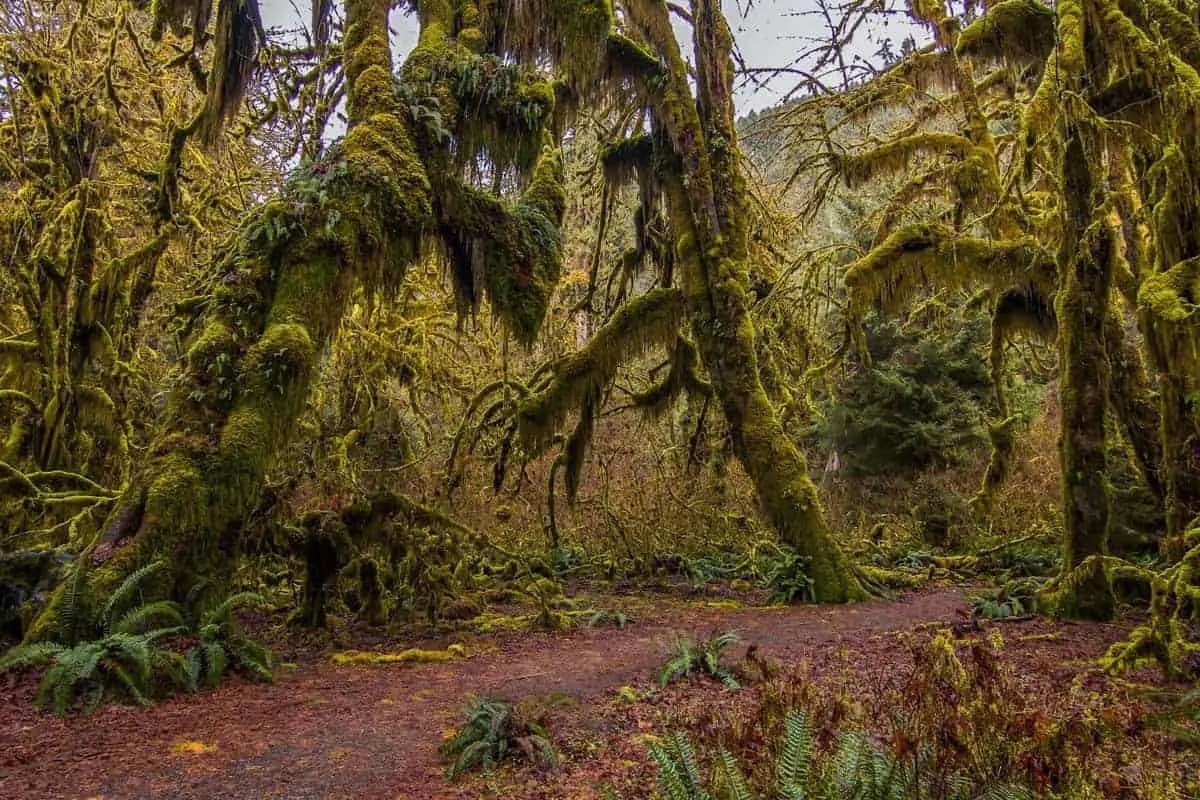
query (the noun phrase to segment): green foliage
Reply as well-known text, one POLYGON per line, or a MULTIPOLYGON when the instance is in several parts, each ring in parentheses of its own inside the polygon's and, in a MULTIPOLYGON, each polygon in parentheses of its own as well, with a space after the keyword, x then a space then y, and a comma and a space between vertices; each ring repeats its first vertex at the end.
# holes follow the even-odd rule
POLYGON ((452 779, 472 769, 484 769, 509 759, 523 758, 536 766, 557 769, 557 758, 543 719, 537 719, 504 700, 472 697, 468 702, 465 712, 467 720, 454 737, 441 747, 442 756, 453 760, 448 770, 448 777, 452 779))
POLYGON ((238 631, 234 618, 234 612, 242 608, 252 608, 261 605, 262 599, 258 594, 242 592, 230 596, 195 620, 193 632, 196 642, 183 654, 188 689, 195 691, 200 685, 217 686, 230 668, 237 669, 260 680, 270 682, 272 678, 273 657, 263 645, 238 631))
POLYGON ((870 364, 857 363, 824 417, 815 426, 815 434, 825 448, 838 452, 847 474, 894 473, 959 463, 986 443, 985 413, 993 387, 980 349, 988 340, 987 320, 982 314, 962 314, 957 331, 945 332, 936 327, 923 330, 905 328, 896 322, 872 316, 865 323, 870 364))
POLYGON ((1026 608, 1019 598, 983 595, 975 595, 968 598, 972 612, 975 616, 993 620, 1025 616, 1027 612, 1026 608))
POLYGON ((820 695, 808 677, 796 674, 771 677, 761 688, 749 717, 742 711, 723 711, 701 721, 698 746, 679 732, 649 746, 649 756, 657 770, 660 795, 667 800, 850 800, 979 800, 986 798, 1031 800, 1035 797, 1095 797, 1111 778, 1104 767, 1088 763, 1096 748, 1096 732, 1067 721, 1055 722, 1027 703, 1013 678, 999 663, 999 639, 970 644, 964 657, 960 645, 941 634, 914 646, 912 671, 901 682, 898 693, 888 696, 884 718, 875 709, 853 712, 859 698, 820 695))
POLYGON ((726 670, 720 666, 719 661, 724 652, 738 641, 737 635, 732 632, 711 635, 707 640, 698 643, 690 639, 681 637, 676 642, 672 654, 660 668, 657 677, 659 685, 664 687, 673 681, 690 677, 696 673, 714 678, 729 689, 740 689, 740 683, 726 670))
POLYGON ((622 629, 633 623, 633 619, 621 611, 605 610, 597 610, 590 614, 586 619, 585 623, 587 627, 598 627, 606 625, 610 625, 619 629, 622 629))
POLYGON ((657 770, 660 791, 666 800, 766 800, 771 797, 786 800, 915 800, 935 797, 941 800, 977 800, 982 797, 1000 800, 1032 800, 1034 795, 1027 790, 1007 785, 997 785, 978 795, 965 780, 946 794, 922 783, 917 770, 861 732, 847 732, 839 735, 833 752, 821 755, 814 752, 814 730, 808 715, 799 712, 788 715, 774 770, 775 784, 760 794, 752 791, 747 778, 734 755, 724 747, 718 750, 710 778, 706 780, 699 769, 693 747, 682 734, 674 733, 661 744, 651 744, 648 749, 657 770))
POLYGON ((95 710, 107 697, 122 696, 141 704, 149 703, 156 674, 173 675, 178 658, 157 646, 158 640, 185 633, 183 617, 176 604, 165 601, 135 604, 143 583, 165 566, 161 561, 132 572, 113 592, 98 615, 89 619, 84 612, 80 592, 84 564, 78 564, 59 610, 63 631, 72 637, 67 643, 49 642, 33 643, 16 647, 0 659, 0 672, 19 668, 48 666, 35 693, 35 704, 39 709, 49 705, 56 715, 65 716, 78 699, 82 699, 85 712, 95 710), (152 627, 159 622, 166 627, 152 627))
POLYGON ((774 547, 774 555, 768 561, 764 576, 766 584, 770 591, 768 602, 772 604, 785 604, 815 602, 814 582, 809 572, 809 559, 784 545, 774 547))
MULTIPOLYGON (((86 713, 110 699, 126 699, 149 705, 157 689, 174 685, 194 691, 201 685, 215 686, 232 666, 267 681, 271 678, 270 655, 263 646, 236 631, 232 613, 259 600, 250 593, 235 594, 194 620, 186 620, 179 604, 169 601, 138 602, 143 584, 165 568, 164 562, 156 562, 134 571, 118 586, 95 617, 88 616, 80 596, 84 568, 77 567, 60 606, 60 630, 73 636, 66 643, 42 642, 17 646, 0 659, 0 671, 47 666, 34 696, 38 709, 49 705, 56 715, 66 715, 79 699, 86 713), (158 645, 163 639, 195 640, 183 655, 158 645)), ((187 600, 193 606, 199 586, 187 600)))

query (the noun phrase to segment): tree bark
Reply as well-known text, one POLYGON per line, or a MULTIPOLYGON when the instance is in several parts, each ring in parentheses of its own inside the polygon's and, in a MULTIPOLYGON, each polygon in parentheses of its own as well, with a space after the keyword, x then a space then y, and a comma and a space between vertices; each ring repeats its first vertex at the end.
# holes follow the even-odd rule
POLYGON ((1064 527, 1064 583, 1059 609, 1068 616, 1107 620, 1113 615, 1115 602, 1107 574, 1098 558, 1091 561, 1083 574, 1071 574, 1090 557, 1107 555, 1111 500, 1107 474, 1106 431, 1105 425, 1111 370, 1105 348, 1105 327, 1108 314, 1115 243, 1113 233, 1105 220, 1095 220, 1098 195, 1089 159, 1099 157, 1090 123, 1074 122, 1069 131, 1063 156, 1062 173, 1066 212, 1060 264, 1058 299, 1061 426, 1061 448, 1064 527))

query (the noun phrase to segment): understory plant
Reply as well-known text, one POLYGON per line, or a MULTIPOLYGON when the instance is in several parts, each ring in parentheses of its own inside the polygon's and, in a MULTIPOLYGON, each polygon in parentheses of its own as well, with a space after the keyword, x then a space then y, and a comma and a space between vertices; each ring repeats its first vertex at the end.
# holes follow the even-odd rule
POLYGON ((97 613, 89 613, 83 606, 80 590, 83 566, 77 567, 59 610, 60 628, 68 638, 66 642, 41 642, 15 647, 0 659, 0 672, 29 667, 47 667, 36 690, 34 702, 39 709, 49 705, 56 715, 64 716, 79 699, 87 713, 109 698, 130 699, 140 704, 149 704, 156 675, 177 675, 178 657, 158 644, 162 639, 183 634, 186 630, 183 617, 177 605, 168 601, 138 603, 142 584, 163 567, 160 561, 134 571, 116 589, 97 613))
POLYGON ((721 657, 729 647, 737 643, 738 638, 735 632, 725 632, 720 634, 714 634, 704 641, 699 642, 683 637, 678 638, 671 655, 658 671, 658 684, 663 687, 676 680, 688 678, 695 674, 705 675, 715 679, 728 688, 739 689, 741 684, 726 670, 719 663, 721 657))
POLYGON ((236 624, 234 614, 238 609, 256 607, 262 604, 262 598, 254 592, 240 592, 232 595, 214 607, 201 613, 193 622, 194 643, 184 654, 186 685, 192 692, 202 685, 217 686, 231 667, 259 680, 271 682, 273 659, 270 651, 260 643, 242 633, 236 624))
POLYGON ((466 723, 441 748, 442 755, 451 761, 447 775, 452 780, 471 769, 484 769, 510 759, 523 759, 538 767, 557 769, 558 762, 543 715, 537 714, 501 699, 471 697, 465 709, 466 723))
POLYGON ((257 595, 237 593, 192 620, 187 619, 180 605, 172 601, 140 602, 143 585, 165 566, 158 561, 129 574, 97 612, 87 608, 81 595, 83 566, 72 578, 58 610, 59 628, 67 638, 65 642, 40 642, 17 646, 0 658, 0 672, 25 668, 45 668, 35 692, 34 703, 39 709, 49 706, 54 713, 63 717, 78 703, 87 714, 109 700, 123 700, 145 705, 174 686, 194 691, 201 685, 216 686, 232 666, 262 680, 271 679, 271 658, 268 650, 236 629, 232 613, 257 601, 257 595), (183 653, 161 644, 168 641, 178 644, 192 642, 183 653))
POLYGON ((839 733, 833 750, 823 755, 814 750, 815 732, 810 719, 803 711, 787 715, 770 784, 762 793, 754 791, 738 759, 727 749, 720 748, 712 760, 711 776, 706 778, 698 764, 694 749, 686 737, 678 733, 672 734, 661 744, 651 744, 648 749, 657 771, 659 788, 665 800, 775 800, 907 800, 912 797, 945 800, 1032 800, 1034 796, 1028 789, 1009 785, 992 786, 982 793, 975 792, 968 781, 946 788, 948 793, 936 792, 923 781, 919 754, 913 761, 896 755, 864 733, 856 731, 839 733))
POLYGON ((750 710, 723 708, 687 725, 696 732, 691 736, 678 731, 647 747, 656 770, 659 793, 666 800, 755 800, 801 798, 808 800, 953 800, 1128 797, 1153 799, 1185 797, 1182 766, 1173 773, 1158 762, 1139 766, 1140 778, 1130 779, 1128 732, 1142 729, 1134 703, 1095 705, 1096 695, 1076 695, 1053 715, 1030 703, 1016 675, 1002 663, 999 636, 962 643, 942 633, 912 646, 912 665, 898 687, 877 698, 824 690, 806 674, 792 673, 765 680, 750 710))

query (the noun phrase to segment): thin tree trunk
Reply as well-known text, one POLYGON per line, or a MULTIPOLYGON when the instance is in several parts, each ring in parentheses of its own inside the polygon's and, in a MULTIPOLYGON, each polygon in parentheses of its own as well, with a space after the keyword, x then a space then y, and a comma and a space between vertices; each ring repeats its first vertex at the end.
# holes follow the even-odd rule
POLYGON ((1105 424, 1111 370, 1105 350, 1105 325, 1110 306, 1109 299, 1115 243, 1113 233, 1105 221, 1095 222, 1097 192, 1088 158, 1097 155, 1089 123, 1076 122, 1068 134, 1062 168, 1066 213, 1063 244, 1060 254, 1058 303, 1060 380, 1062 485, 1065 533, 1063 572, 1068 576, 1060 601, 1062 612, 1070 616, 1100 619, 1112 618, 1115 599, 1103 564, 1094 559, 1085 574, 1072 574, 1088 557, 1106 555, 1111 501, 1107 472, 1105 424))

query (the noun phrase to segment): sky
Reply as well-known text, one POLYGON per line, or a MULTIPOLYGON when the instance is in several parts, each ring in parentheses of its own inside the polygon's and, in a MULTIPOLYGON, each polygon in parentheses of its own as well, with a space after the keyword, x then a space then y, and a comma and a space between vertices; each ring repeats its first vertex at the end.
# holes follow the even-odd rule
MULTIPOLYGON (((751 68, 770 68, 792 65, 798 54, 810 48, 823 31, 820 21, 809 13, 814 7, 813 0, 755 0, 745 14, 734 0, 725 0, 724 9, 746 65, 751 68)), ((738 112, 743 114, 777 105, 795 87, 796 76, 782 75, 763 89, 745 85, 739 87, 736 97, 738 112)), ((918 32, 910 23, 894 18, 885 24, 877 25, 857 37, 851 53, 867 60, 877 51, 881 37, 890 36, 897 50, 901 39, 918 32)), ((309 19, 311 13, 308 0, 260 0, 264 23, 268 28, 278 26, 293 28, 309 19)), ((391 21, 395 31, 393 46, 398 57, 402 57, 416 44, 417 22, 397 12, 391 21)))

